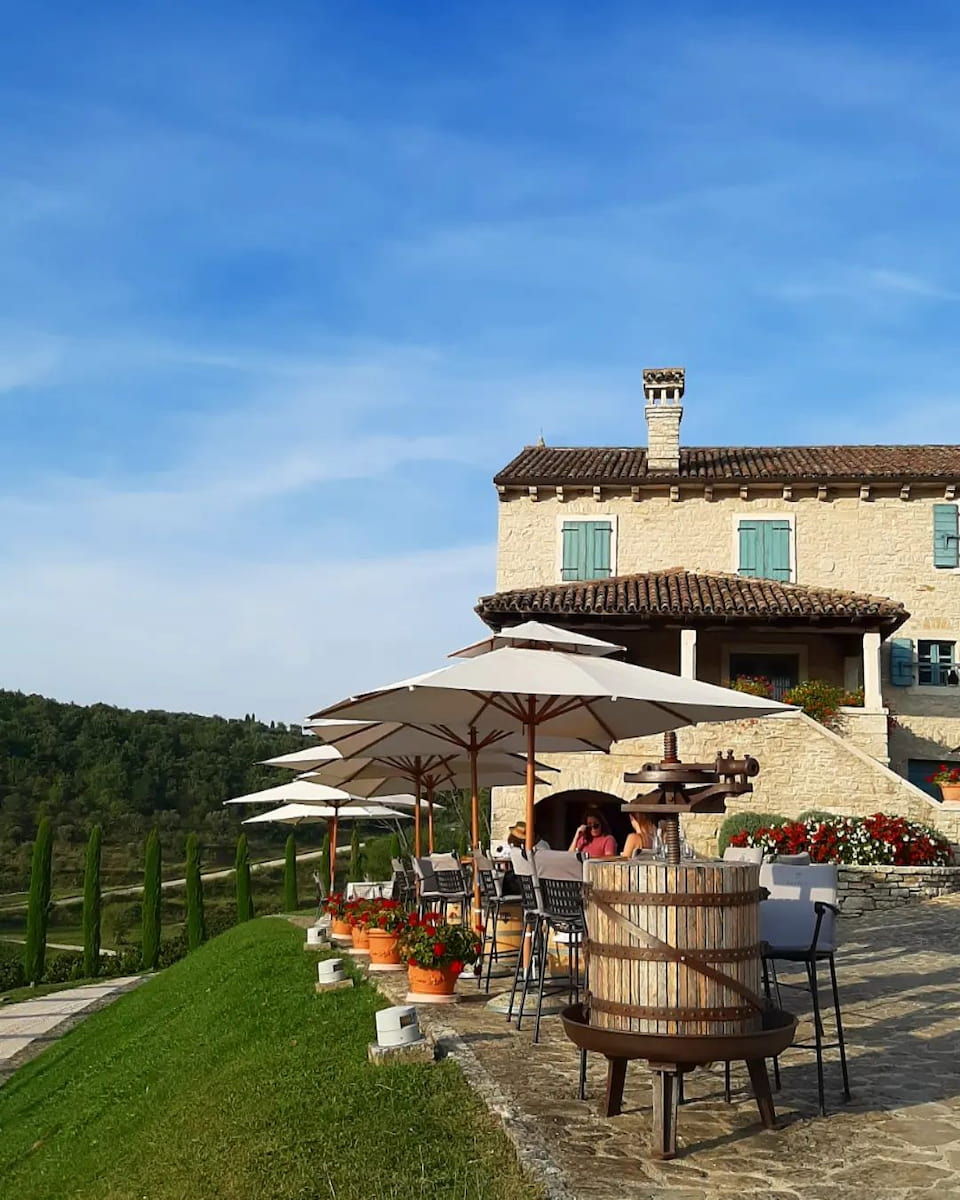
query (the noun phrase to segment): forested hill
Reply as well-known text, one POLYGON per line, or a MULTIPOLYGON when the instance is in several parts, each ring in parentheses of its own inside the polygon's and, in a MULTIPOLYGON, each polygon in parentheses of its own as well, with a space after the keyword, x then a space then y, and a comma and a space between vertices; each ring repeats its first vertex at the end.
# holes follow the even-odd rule
POLYGON ((302 747, 306 742, 299 729, 279 724, 160 711, 132 711, 101 704, 86 706, 62 703, 34 695, 0 690, 0 855, 33 839, 38 818, 44 814, 53 820, 59 842, 81 842, 92 822, 100 821, 109 840, 134 839, 154 824, 167 833, 197 831, 211 839, 236 828, 238 814, 221 808, 225 798, 282 782, 287 776, 256 764, 260 759, 302 747))

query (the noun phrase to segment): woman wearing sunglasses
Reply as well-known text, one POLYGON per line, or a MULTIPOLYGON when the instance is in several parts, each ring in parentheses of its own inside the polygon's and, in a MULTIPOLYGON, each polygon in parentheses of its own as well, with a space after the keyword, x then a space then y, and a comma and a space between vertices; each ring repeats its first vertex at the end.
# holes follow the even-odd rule
POLYGON ((579 852, 585 857, 594 859, 618 857, 618 850, 616 840, 612 835, 600 810, 591 806, 586 811, 583 824, 579 826, 569 848, 570 852, 579 852))

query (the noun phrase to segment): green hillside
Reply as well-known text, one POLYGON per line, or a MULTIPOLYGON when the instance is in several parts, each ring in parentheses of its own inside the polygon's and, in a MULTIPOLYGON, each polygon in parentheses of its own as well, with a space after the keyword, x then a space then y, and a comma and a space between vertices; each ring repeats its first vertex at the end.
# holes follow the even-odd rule
MULTIPOLYGON (((306 742, 298 728, 246 718, 239 720, 153 710, 133 711, 101 704, 81 706, 11 691, 0 691, 0 893, 17 891, 27 887, 30 848, 40 816, 49 816, 56 830, 55 868, 57 884, 63 889, 79 885, 83 846, 91 823, 101 823, 106 843, 104 885, 117 885, 137 879, 145 831, 158 824, 164 844, 165 868, 181 862, 186 833, 196 830, 205 844, 207 864, 230 861, 241 813, 221 807, 225 798, 281 782, 285 776, 256 764, 258 760, 302 747, 306 742)), ((264 850, 282 843, 282 832, 266 830, 260 837, 264 850)))
POLYGON ((315 958, 302 952, 303 931, 279 920, 262 919, 235 927, 91 1017, 16 1073, 0 1091, 0 1172, 5 1196, 34 1200, 195 1200, 262 1197, 335 1197, 339 1200, 418 1197, 455 1200, 533 1200, 542 1193, 523 1179, 506 1138, 449 1061, 376 1067, 367 1063, 367 1043, 374 1038, 374 1012, 386 1003, 368 983, 320 997, 314 993, 315 958))

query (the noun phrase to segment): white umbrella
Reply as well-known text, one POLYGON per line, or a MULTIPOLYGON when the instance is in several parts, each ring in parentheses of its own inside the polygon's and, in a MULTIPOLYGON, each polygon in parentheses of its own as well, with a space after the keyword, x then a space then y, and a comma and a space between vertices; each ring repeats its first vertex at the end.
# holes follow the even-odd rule
POLYGON ((314 746, 307 747, 301 750, 270 758, 261 761, 262 765, 288 768, 300 772, 310 769, 324 762, 341 757, 341 753, 331 746, 321 744, 314 746))
POLYGON ((351 805, 338 809, 327 806, 300 804, 287 804, 269 812, 246 818, 242 823, 247 824, 272 822, 298 824, 305 822, 337 819, 341 821, 347 820, 409 819, 411 814, 399 812, 391 808, 379 805, 351 805))
MULTIPOLYGON (((309 772, 306 778, 341 785, 357 794, 382 794, 412 784, 418 799, 425 790, 427 799, 429 852, 433 853, 433 797, 436 791, 472 786, 473 776, 471 766, 448 745, 446 755, 392 755, 374 758, 358 756, 324 763, 315 771, 309 772)), ((480 758, 485 780, 491 786, 518 784, 525 777, 525 765, 521 757, 492 753, 480 758)), ((418 807, 414 827, 414 854, 419 857, 421 851, 421 833, 418 807)))
MULTIPOLYGON (((341 789, 303 779, 296 779, 281 785, 227 800, 224 804, 309 804, 314 810, 325 805, 329 810, 330 820, 330 880, 335 879, 335 857, 340 813, 353 806, 362 805, 366 797, 356 795, 341 789)), ((403 797, 404 802, 411 798, 403 797)))
POLYGON ((553 649, 568 653, 581 654, 604 657, 626 651, 624 647, 579 633, 531 620, 491 634, 479 641, 451 653, 449 657, 467 658, 477 656, 505 646, 539 649, 553 649))
POLYGON ((695 723, 757 717, 792 709, 789 705, 600 656, 507 646, 330 706, 313 716, 403 722, 433 731, 469 730, 473 740, 495 731, 523 729, 527 738, 526 802, 526 833, 528 847, 535 843, 534 797, 536 740, 539 730, 550 736, 568 737, 608 748, 614 741, 663 732, 695 723))

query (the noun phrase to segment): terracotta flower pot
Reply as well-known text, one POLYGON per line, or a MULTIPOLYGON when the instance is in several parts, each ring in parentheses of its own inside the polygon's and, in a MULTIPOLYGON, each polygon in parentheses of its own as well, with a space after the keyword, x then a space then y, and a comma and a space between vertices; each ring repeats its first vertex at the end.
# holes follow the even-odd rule
POLYGON ((368 945, 372 965, 398 966, 403 964, 397 947, 398 941, 398 933, 375 928, 371 928, 368 932, 368 945))
POLYGON ((943 804, 952 807, 960 807, 960 783, 954 784, 939 784, 943 804))
POLYGON ((369 951, 369 929, 365 926, 360 925, 350 926, 350 931, 353 943, 353 949, 360 950, 369 951))
POLYGON ((351 927, 348 922, 340 918, 332 917, 330 928, 331 935, 346 937, 352 937, 352 932, 351 927))
POLYGON ((453 995, 458 974, 449 965, 440 969, 430 968, 423 968, 409 963, 408 968, 408 975, 410 992, 425 995, 453 995))

